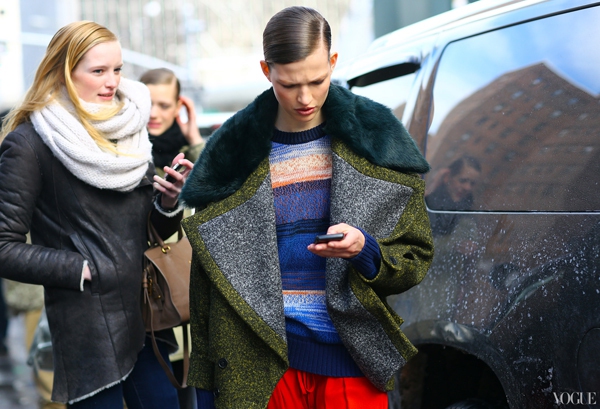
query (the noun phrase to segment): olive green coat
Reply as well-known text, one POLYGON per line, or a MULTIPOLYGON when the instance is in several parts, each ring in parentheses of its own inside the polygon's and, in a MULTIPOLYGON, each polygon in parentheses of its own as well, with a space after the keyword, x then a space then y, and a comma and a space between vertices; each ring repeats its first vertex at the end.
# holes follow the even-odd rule
MULTIPOLYGON (((286 336, 274 210, 268 158, 277 105, 273 92, 269 90, 232 118, 212 137, 184 187, 181 199, 199 211, 182 222, 194 250, 190 288, 191 318, 193 349, 189 385, 214 391, 216 408, 265 408, 274 387, 288 367, 286 336)), ((368 280, 343 259, 327 259, 326 287, 328 311, 341 339, 365 375, 380 390, 393 388, 393 376, 417 351, 401 331, 402 319, 385 303, 386 296, 406 291, 423 280, 433 256, 432 238, 424 202, 424 183, 416 173, 426 172, 428 167, 409 135, 388 109, 365 98, 357 97, 340 87, 332 86, 323 109, 327 119, 326 131, 332 138, 331 224, 343 222, 362 228, 378 241, 382 257, 379 271, 374 279, 368 280)))

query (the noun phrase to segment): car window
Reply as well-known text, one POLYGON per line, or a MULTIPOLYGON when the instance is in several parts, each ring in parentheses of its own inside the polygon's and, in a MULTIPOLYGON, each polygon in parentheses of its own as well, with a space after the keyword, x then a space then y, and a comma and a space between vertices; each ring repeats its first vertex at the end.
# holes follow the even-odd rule
POLYGON ((405 75, 363 87, 359 86, 354 86, 351 91, 358 95, 364 96, 376 101, 390 108, 398 119, 402 118, 411 86, 415 79, 416 73, 405 75))
POLYGON ((427 139, 426 156, 433 169, 426 178, 428 208, 436 210, 520 211, 600 211, 600 136, 600 74, 600 48, 593 39, 600 38, 600 8, 596 7, 536 20, 453 42, 448 45, 441 56, 433 90, 433 116, 427 139))

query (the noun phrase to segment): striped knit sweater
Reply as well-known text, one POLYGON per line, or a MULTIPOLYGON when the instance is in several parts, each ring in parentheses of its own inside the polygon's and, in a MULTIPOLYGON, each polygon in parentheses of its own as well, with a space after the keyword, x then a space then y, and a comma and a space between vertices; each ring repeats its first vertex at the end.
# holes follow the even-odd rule
MULTIPOLYGON (((331 139, 325 133, 321 125, 306 131, 291 133, 274 130, 273 145, 269 158, 275 209, 279 256, 283 288, 284 309, 288 342, 288 355, 291 367, 308 372, 329 376, 359 376, 363 375, 341 342, 326 309, 325 298, 325 281, 326 259, 313 254, 306 249, 316 234, 325 234, 329 226, 330 192, 332 170, 331 161, 331 139)), ((367 241, 366 250, 350 261, 366 276, 376 275, 380 255, 377 244, 373 238, 365 234, 367 241)))

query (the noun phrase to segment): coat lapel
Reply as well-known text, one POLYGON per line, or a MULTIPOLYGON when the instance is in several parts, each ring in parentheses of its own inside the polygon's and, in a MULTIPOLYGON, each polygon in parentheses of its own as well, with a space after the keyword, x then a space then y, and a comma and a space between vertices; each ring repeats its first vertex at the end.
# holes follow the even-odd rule
MULTIPOLYGON (((218 290, 229 299, 230 303, 240 316, 260 318, 246 320, 257 334, 269 337, 277 336, 279 346, 286 344, 281 277, 278 257, 274 207, 268 160, 265 160, 240 189, 224 200, 211 205, 184 221, 186 231, 193 228, 192 235, 197 234, 199 238, 196 251, 200 254, 208 254, 211 260, 205 263, 206 273, 218 290)), ((272 344, 273 339, 266 340, 268 344, 272 344)), ((191 240, 193 247, 197 241, 191 240)))
MULTIPOLYGON (((341 143, 334 143, 332 160, 331 213, 331 224, 344 222, 354 226, 362 227, 377 240, 390 236, 413 193, 413 189, 394 181, 395 172, 374 166, 364 159, 357 156, 341 143)), ((383 389, 398 367, 403 366, 406 362, 381 325, 365 307, 352 290, 348 260, 330 257, 327 261, 327 309, 340 337, 361 369, 378 388, 383 389), (373 366, 374 355, 378 362, 373 366)))

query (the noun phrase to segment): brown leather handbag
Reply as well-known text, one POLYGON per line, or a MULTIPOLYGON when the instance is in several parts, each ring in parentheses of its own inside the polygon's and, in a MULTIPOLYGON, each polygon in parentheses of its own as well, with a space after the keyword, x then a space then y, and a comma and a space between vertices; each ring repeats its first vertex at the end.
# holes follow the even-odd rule
POLYGON ((190 318, 189 305, 189 290, 192 250, 188 238, 184 235, 180 225, 178 235, 178 242, 165 243, 160 237, 151 222, 149 216, 147 229, 150 246, 144 253, 144 264, 142 293, 142 313, 147 333, 151 334, 154 352, 174 387, 181 389, 186 387, 187 376, 189 367, 189 346, 187 326, 190 318), (158 350, 154 332, 175 327, 183 325, 184 352, 183 379, 181 385, 177 380, 158 350))

